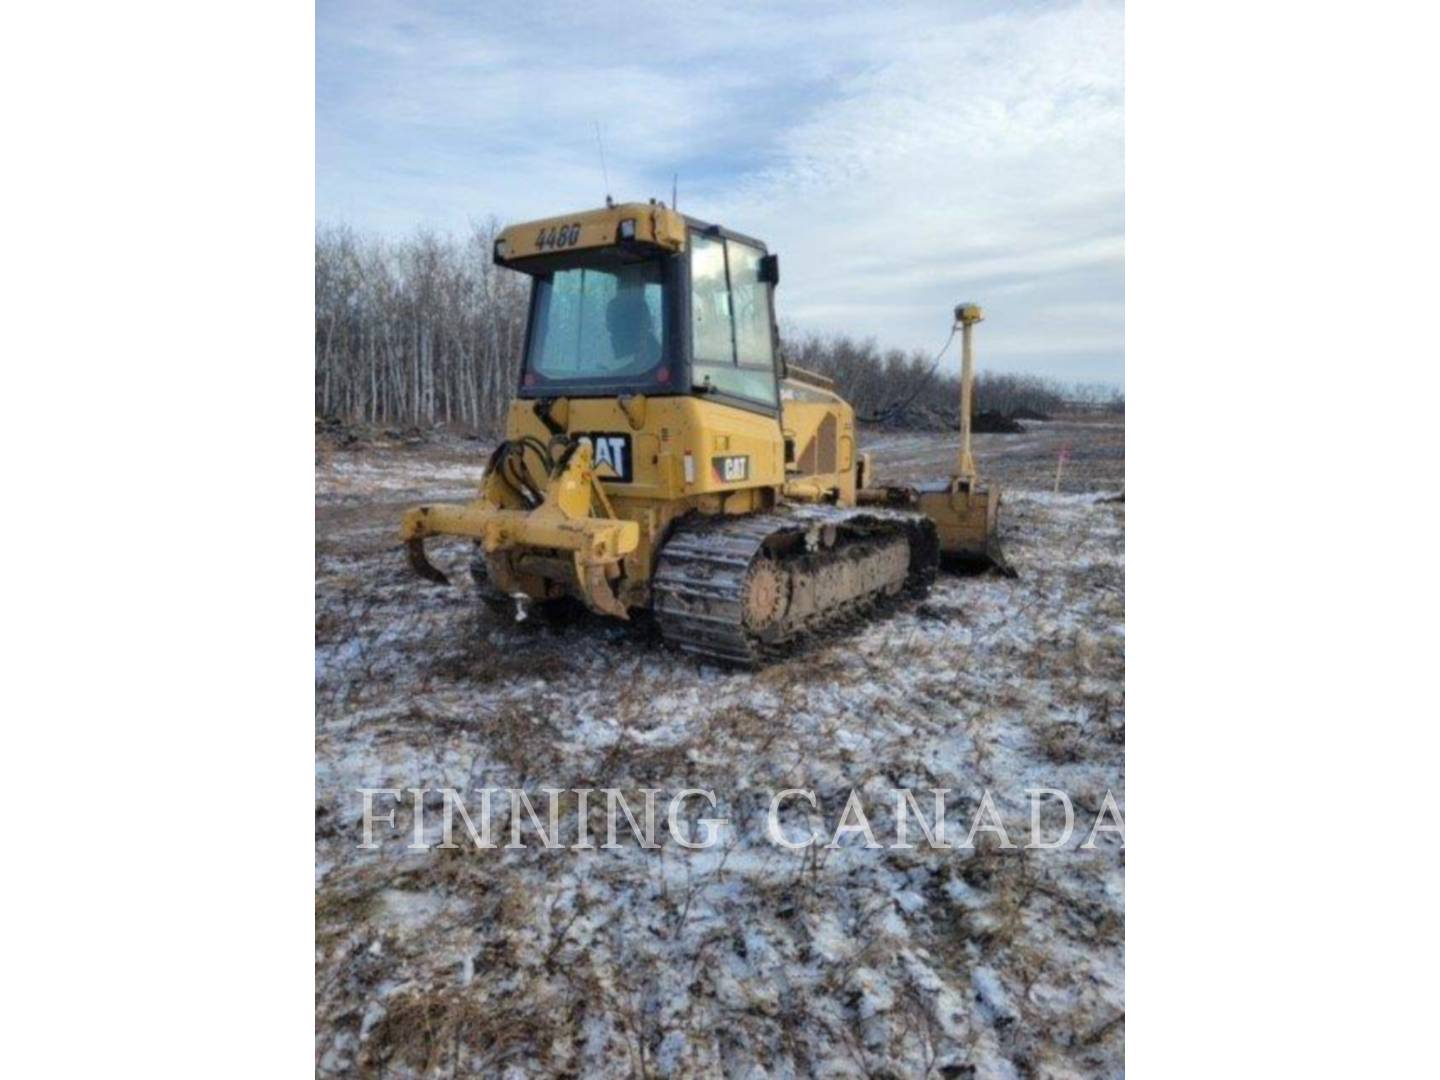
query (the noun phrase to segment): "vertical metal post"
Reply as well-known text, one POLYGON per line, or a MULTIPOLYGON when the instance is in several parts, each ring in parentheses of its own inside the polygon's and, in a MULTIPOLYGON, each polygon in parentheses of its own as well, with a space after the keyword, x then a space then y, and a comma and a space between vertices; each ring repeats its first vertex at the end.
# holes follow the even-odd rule
POLYGON ((961 444, 957 464, 957 473, 960 478, 973 482, 978 477, 971 450, 973 396, 973 326, 984 318, 982 309, 976 304, 961 304, 956 307, 955 316, 961 327, 962 343, 961 400, 960 406, 961 444))

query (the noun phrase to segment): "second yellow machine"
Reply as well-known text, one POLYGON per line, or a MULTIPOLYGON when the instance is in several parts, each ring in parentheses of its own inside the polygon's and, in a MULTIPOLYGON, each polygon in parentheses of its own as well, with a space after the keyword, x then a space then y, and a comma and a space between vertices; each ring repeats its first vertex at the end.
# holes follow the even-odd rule
MULTIPOLYGON (((750 666, 783 654, 805 639, 874 614, 898 597, 928 590, 941 554, 1001 564, 995 544, 999 490, 979 483, 969 451, 969 408, 962 408, 962 447, 954 476, 918 488, 872 486, 868 457, 857 448, 854 412, 824 377, 784 366, 772 306, 780 268, 761 242, 651 202, 626 204, 508 227, 495 243, 494 261, 534 278, 520 385, 509 410, 506 436, 489 459, 478 497, 470 503, 421 506, 406 513, 401 534, 415 570, 433 581, 449 580, 425 557, 424 538, 446 534, 475 540, 471 571, 482 596, 494 605, 578 601, 594 611, 621 618, 652 610, 665 639, 688 651, 750 666)), ((980 309, 964 304, 955 313, 966 343, 965 406, 969 405, 971 331, 980 309)))

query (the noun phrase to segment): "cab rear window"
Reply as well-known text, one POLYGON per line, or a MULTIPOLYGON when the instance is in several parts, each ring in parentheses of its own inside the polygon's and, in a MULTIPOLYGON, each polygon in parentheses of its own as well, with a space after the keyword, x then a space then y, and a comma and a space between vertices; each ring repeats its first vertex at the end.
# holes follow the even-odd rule
POLYGON ((663 383, 668 375, 663 354, 666 313, 661 266, 655 261, 600 267, 570 268, 536 279, 534 310, 525 380, 527 387, 581 381, 596 383, 663 383))

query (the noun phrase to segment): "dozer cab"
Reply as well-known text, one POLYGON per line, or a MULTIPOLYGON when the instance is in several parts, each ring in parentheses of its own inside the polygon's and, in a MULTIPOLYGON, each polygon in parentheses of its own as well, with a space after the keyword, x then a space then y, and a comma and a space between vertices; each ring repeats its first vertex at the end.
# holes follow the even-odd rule
MULTIPOLYGON (((758 240, 680 215, 660 202, 608 204, 603 209, 511 226, 495 241, 494 262, 533 277, 520 387, 508 413, 505 439, 492 451, 475 501, 415 507, 406 514, 401 531, 413 568, 432 582, 449 580, 426 558, 424 539, 437 535, 473 538, 472 574, 482 597, 497 607, 577 600, 593 611, 624 619, 639 611, 652 611, 664 638, 683 649, 727 662, 755 665, 929 588, 941 554, 998 562, 995 534, 1000 491, 981 485, 969 455, 968 410, 962 408, 964 439, 955 477, 932 486, 873 487, 867 455, 858 451, 853 409, 824 377, 784 366, 772 307, 779 262, 758 240)), ((965 313, 966 403, 969 396, 969 333, 979 309, 965 313)))

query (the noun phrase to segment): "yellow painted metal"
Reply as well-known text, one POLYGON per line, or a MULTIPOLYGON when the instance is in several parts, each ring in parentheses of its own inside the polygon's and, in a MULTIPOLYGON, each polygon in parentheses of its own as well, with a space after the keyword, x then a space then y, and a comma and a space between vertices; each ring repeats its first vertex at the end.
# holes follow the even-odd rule
POLYGON ((979 478, 971 451, 974 370, 972 333, 974 325, 984 319, 983 310, 977 304, 960 304, 955 310, 955 317, 961 328, 962 343, 961 404, 960 410, 961 444, 957 462, 957 476, 974 481, 979 478))
POLYGON ((942 553, 949 556, 978 559, 993 558, 997 549, 996 537, 1000 492, 999 486, 975 484, 958 477, 952 479, 946 488, 939 490, 920 490, 915 507, 933 520, 939 533, 942 553))
POLYGON ((998 524, 1001 493, 999 484, 981 480, 971 450, 974 372, 972 328, 985 317, 980 305, 965 303, 954 308, 955 323, 962 335, 961 414, 961 440, 954 473, 946 480, 914 486, 871 487, 866 467, 866 483, 855 495, 862 504, 895 506, 919 511, 935 522, 943 555, 961 561, 992 566, 1009 575, 1014 573, 1004 558, 998 542, 998 524))
MULTIPOLYGON (((774 417, 729 406, 702 397, 654 396, 644 399, 643 411, 619 398, 561 399, 551 409, 552 420, 563 412, 568 432, 629 434, 631 442, 632 480, 621 484, 605 464, 596 471, 621 517, 630 516, 645 504, 710 495, 724 495, 743 487, 780 487, 784 481, 784 450, 779 427, 774 417), (746 481, 727 480, 713 468, 716 439, 728 438, 726 454, 749 458, 746 481), (684 458, 691 456, 693 479, 687 481, 684 458), (634 420, 637 416, 644 420, 637 429, 634 420)), ((535 412, 533 401, 518 399, 511 404, 507 419, 507 438, 515 439, 530 435, 545 443, 552 436, 535 412)))
POLYGON ((595 562, 614 561, 635 550, 639 539, 639 527, 636 522, 601 518, 573 519, 551 502, 531 511, 503 510, 481 499, 465 504, 442 504, 416 507, 407 512, 402 522, 401 539, 406 541, 444 535, 479 539, 487 552, 513 546, 524 546, 572 551, 585 560, 595 562))
POLYGON ((671 253, 685 250, 687 233, 683 216, 659 203, 623 203, 598 209, 511 225, 504 229, 497 241, 497 255, 506 262, 537 256, 615 246, 620 239, 622 222, 634 222, 634 242, 653 244, 671 253))
POLYGON ((955 308, 955 318, 962 335, 961 403, 960 408, 961 442, 957 457, 956 472, 945 485, 929 484, 918 489, 914 506, 934 521, 940 537, 942 553, 948 556, 992 564, 1004 572, 1013 574, 1000 551, 998 540, 1000 489, 998 484, 981 482, 971 449, 974 380, 973 329, 985 316, 978 304, 962 303, 955 308))
POLYGON ((786 466, 787 480, 784 491, 787 497, 803 501, 833 501, 841 505, 855 505, 857 462, 854 410, 833 388, 832 380, 793 367, 781 385, 783 435, 791 450, 791 459, 786 466))
MULTIPOLYGON (((436 535, 468 536, 479 541, 487 554, 514 551, 557 551, 570 553, 573 561, 566 575, 580 589, 582 600, 594 610, 627 619, 628 611, 615 595, 608 579, 618 575, 618 561, 636 550, 641 535, 638 522, 618 518, 593 469, 592 452, 589 444, 582 442, 565 467, 549 478, 542 504, 532 510, 502 508, 489 493, 491 477, 480 498, 470 503, 421 506, 408 511, 402 522, 401 539, 413 547, 414 543, 436 535)), ((504 581, 514 576, 507 565, 498 576, 504 581)))

